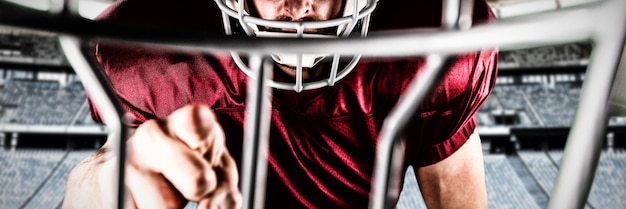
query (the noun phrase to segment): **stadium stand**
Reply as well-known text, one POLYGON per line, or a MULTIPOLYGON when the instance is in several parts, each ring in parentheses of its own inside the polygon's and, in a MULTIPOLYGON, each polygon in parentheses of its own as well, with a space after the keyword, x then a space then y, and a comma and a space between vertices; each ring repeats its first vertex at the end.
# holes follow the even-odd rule
MULTIPOLYGON (((579 99, 581 87, 581 84, 577 82, 565 82, 553 84, 507 84, 497 85, 492 94, 485 104, 480 110, 477 117, 480 126, 488 126, 507 125, 513 127, 520 127, 524 128, 533 127, 549 128, 556 127, 569 127, 572 123, 579 99), (514 115, 515 120, 512 124, 508 123, 502 124, 497 123, 494 118, 499 116, 506 115, 507 111, 514 115)), ((609 121, 609 126, 626 126, 626 117, 620 116, 612 116, 609 121)))
POLYGON ((83 89, 77 89, 71 85, 64 87, 60 87, 58 82, 53 82, 15 81, 11 80, 5 84, 5 88, 11 93, 6 98, 10 100, 3 100, 2 102, 11 104, 12 100, 17 107, 12 118, 5 118, 10 123, 36 125, 68 125, 75 116, 76 112, 85 100, 85 95, 83 89))
POLYGON ((35 65, 62 65, 67 66, 69 65, 62 52, 61 51, 56 35, 52 33, 22 29, 4 27, 0 26, 0 62, 9 63, 17 63, 35 65))
MULTIPOLYGON (((626 200, 622 197, 626 197, 626 152, 623 150, 617 150, 613 152, 602 152, 600 158, 591 190, 588 200, 590 205, 594 208, 626 208, 626 200)), ((556 151, 549 151, 547 154, 556 165, 560 165, 560 162, 563 155, 563 151, 560 150, 556 151)))
POLYGON ((499 54, 499 69, 520 68, 545 67, 576 66, 587 65, 591 50, 591 44, 587 42, 579 42, 577 43, 571 43, 563 45, 549 46, 525 49, 504 51, 499 54))
POLYGON ((81 161, 94 152, 94 150, 83 150, 81 151, 71 151, 60 164, 51 175, 49 179, 41 185, 41 189, 38 190, 37 194, 33 195, 29 202, 22 208, 26 209, 53 208, 60 208, 64 196, 66 183, 70 172, 76 164, 77 164, 81 161))
POLYGON ((529 103, 518 85, 500 85, 495 88, 493 92, 491 97, 496 97, 500 102, 503 108, 499 111, 511 111, 515 113, 519 121, 515 124, 505 124, 508 125, 513 125, 523 127, 528 127, 541 126, 545 123, 540 119, 536 117, 536 112, 529 103))
POLYGON ((33 150, 23 149, 25 150, 7 151, 1 151, 0 154, 0 184, 0 208, 21 208, 36 192, 38 188, 48 180, 48 177, 63 159, 67 151, 55 150, 33 150))
POLYGON ((523 96, 529 100, 529 106, 538 112, 536 116, 541 118, 540 121, 543 121, 545 127, 570 127, 578 101, 579 91, 580 87, 572 87, 568 84, 558 84, 554 86, 536 85, 526 85, 523 89, 523 96))
MULTIPOLYGON (((626 202, 623 198, 626 194, 626 155, 623 149, 614 151, 603 151, 598 165, 586 208, 626 208, 626 202)), ((552 189, 557 175, 557 171, 563 154, 563 150, 553 150, 549 151, 520 151, 518 154, 544 191, 549 193, 552 189)))
POLYGON ((539 207, 528 191, 525 188, 523 184, 509 163, 504 155, 500 154, 496 154, 492 155, 488 155, 484 156, 485 166, 485 175, 486 180, 489 204, 489 208, 508 208, 531 209, 538 209, 539 207))
POLYGON ((543 189, 544 193, 549 194, 554 186, 554 181, 557 175, 558 169, 551 160, 544 152, 530 151, 519 151, 518 155, 522 160, 527 168, 532 174, 536 181, 540 186, 543 189))

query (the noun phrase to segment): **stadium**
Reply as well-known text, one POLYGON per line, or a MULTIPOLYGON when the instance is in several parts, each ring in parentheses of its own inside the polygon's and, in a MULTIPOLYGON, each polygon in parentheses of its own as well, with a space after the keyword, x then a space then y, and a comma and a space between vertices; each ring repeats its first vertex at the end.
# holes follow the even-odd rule
MULTIPOLYGON (((61 208, 67 177, 74 166, 99 148, 107 139, 107 128, 92 121, 83 84, 66 58, 56 33, 1 26, 0 34, 0 208, 61 208)), ((547 208, 555 183, 566 143, 575 117, 593 46, 592 42, 574 42, 562 44, 521 49, 502 49, 499 55, 499 69, 497 83, 492 94, 476 116, 483 147, 489 208, 547 208)), ((595 209, 614 208, 626 208, 626 118, 626 114, 614 114, 609 118, 600 157, 585 208, 595 209)), ((492 0, 488 2, 500 19, 576 6, 592 1, 540 0, 492 0)), ((409 168, 397 208, 425 208, 413 171, 409 168)), ((105 0, 92 0, 84 5, 100 10, 112 2, 105 0)), ((94 17, 92 12, 83 15, 89 18, 94 17)))

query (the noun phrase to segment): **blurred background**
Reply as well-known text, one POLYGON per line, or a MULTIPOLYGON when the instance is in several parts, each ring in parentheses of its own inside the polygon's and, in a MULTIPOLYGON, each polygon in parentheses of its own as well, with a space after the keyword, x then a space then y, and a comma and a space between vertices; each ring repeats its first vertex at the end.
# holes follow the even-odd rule
MULTIPOLYGON (((60 208, 68 174, 75 165, 102 145, 106 139, 106 128, 91 120, 83 86, 61 51, 56 34, 0 26, 0 208, 60 208)), ((490 208, 546 208, 557 173, 569 129, 576 111, 582 84, 585 80, 586 68, 593 45, 587 42, 572 43, 519 50, 502 49, 499 56, 499 74, 494 92, 477 115, 480 133, 483 139, 483 146, 487 187, 490 208)), ((610 117, 600 160, 586 208, 626 208, 626 112, 610 117)), ((500 19, 561 9, 591 2, 596 0, 488 0, 489 4, 500 19)), ((411 168, 408 170, 398 208, 425 208, 411 168)), ((110 0, 81 0, 79 5, 80 15, 91 19, 114 1, 110 0)), ((53 0, 5 0, 40 10, 55 10, 53 0)))

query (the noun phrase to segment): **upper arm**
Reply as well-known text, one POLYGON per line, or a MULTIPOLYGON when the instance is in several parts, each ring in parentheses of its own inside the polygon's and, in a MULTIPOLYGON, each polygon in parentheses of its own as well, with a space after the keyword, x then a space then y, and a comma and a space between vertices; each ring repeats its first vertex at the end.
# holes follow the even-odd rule
POLYGON ((487 208, 487 199, 481 141, 478 134, 475 129, 474 132, 465 144, 453 154, 445 159, 434 164, 422 167, 418 167, 414 168, 419 185, 425 202, 428 208, 487 208))
POLYGON ((471 55, 460 56, 442 82, 435 89, 428 100, 420 106, 420 110, 413 122, 412 128, 407 135, 407 155, 408 164, 413 165, 425 201, 430 208, 487 208, 487 199, 481 141, 476 129, 475 114, 487 99, 493 89, 497 72, 496 64, 497 50, 490 50, 471 55))

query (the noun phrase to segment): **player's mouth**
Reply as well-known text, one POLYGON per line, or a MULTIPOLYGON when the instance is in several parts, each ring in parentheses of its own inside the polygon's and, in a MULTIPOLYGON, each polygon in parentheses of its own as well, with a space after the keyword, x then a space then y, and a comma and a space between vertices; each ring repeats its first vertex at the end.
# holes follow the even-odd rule
MULTIPOLYGON (((319 65, 315 65, 317 66, 309 67, 303 67, 302 70, 302 79, 305 80, 313 80, 319 77, 321 73, 319 69, 318 71, 319 65)), ((292 77, 295 77, 297 72, 297 68, 293 66, 282 64, 276 63, 276 64, 280 70, 281 69, 283 72, 292 77)))

